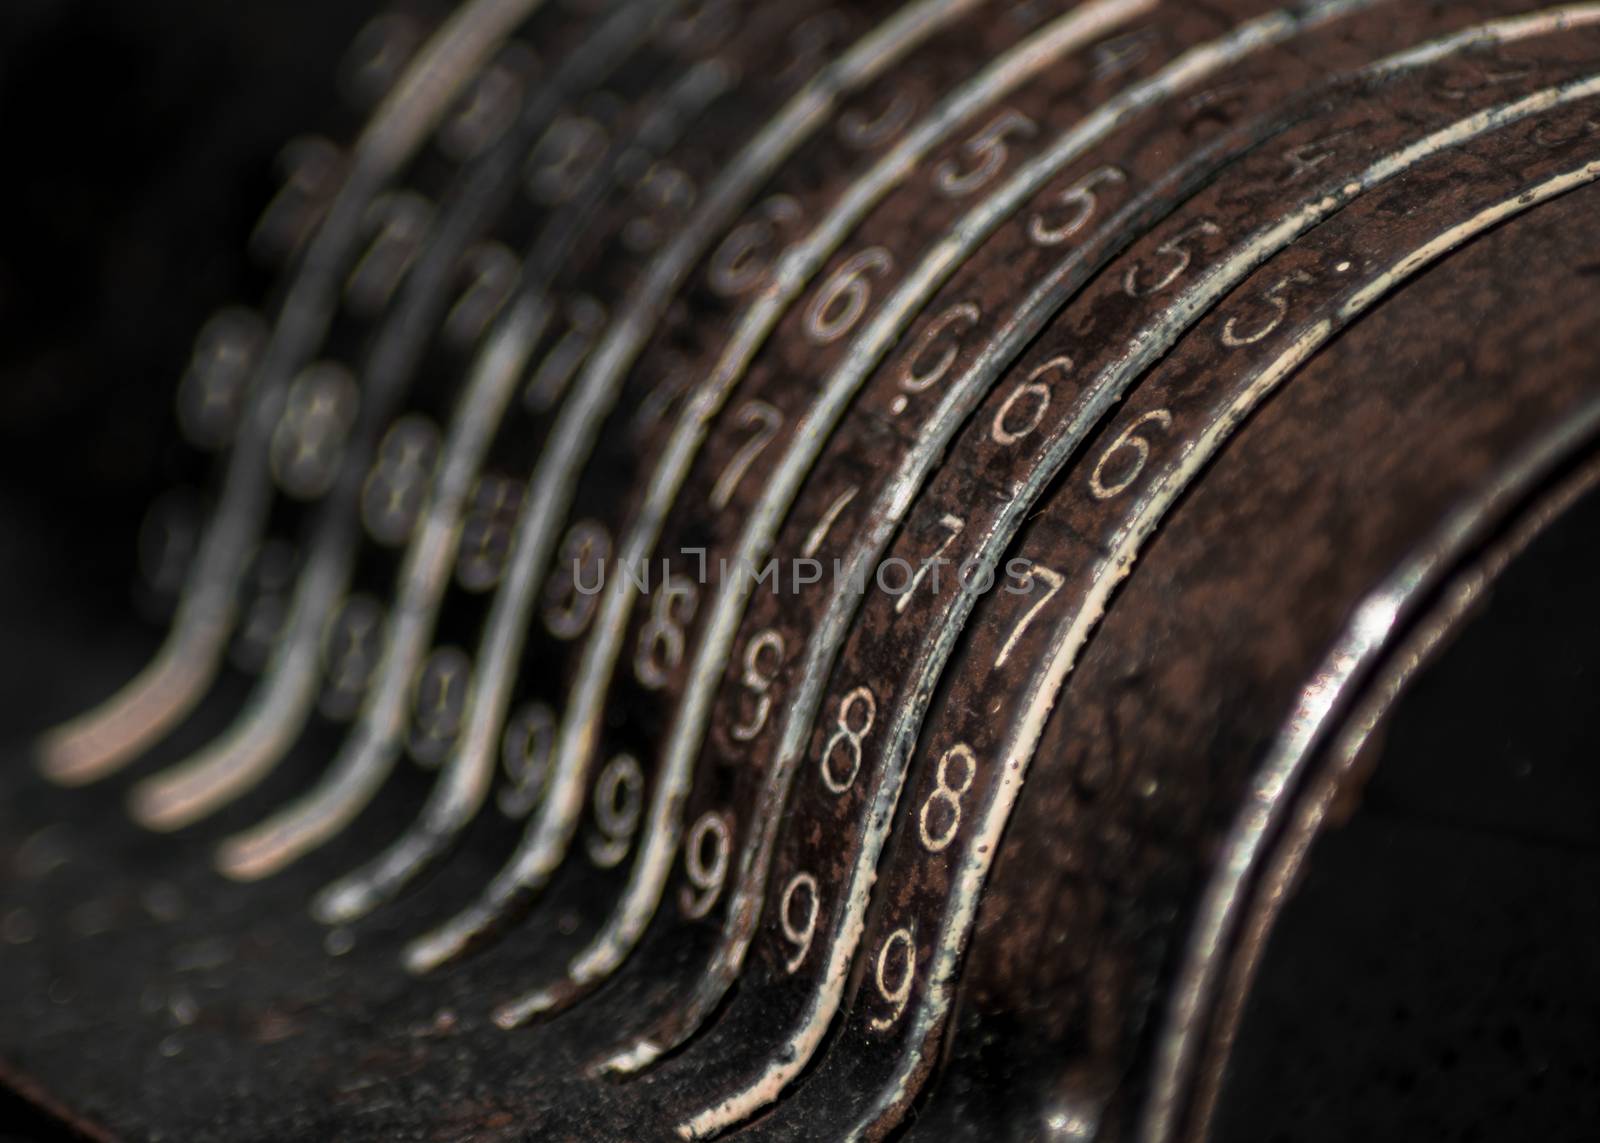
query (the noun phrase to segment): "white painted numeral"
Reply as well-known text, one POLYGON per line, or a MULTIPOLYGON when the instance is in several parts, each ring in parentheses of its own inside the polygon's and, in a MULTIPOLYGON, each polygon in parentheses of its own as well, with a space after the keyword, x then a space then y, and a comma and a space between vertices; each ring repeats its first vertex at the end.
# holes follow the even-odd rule
POLYGON ((1221 235, 1221 228, 1208 219, 1201 219, 1159 245, 1155 252, 1171 262, 1165 272, 1147 284, 1141 284, 1142 264, 1136 263, 1129 267, 1124 276, 1124 290, 1128 296, 1136 299, 1150 297, 1168 288, 1186 272, 1194 259, 1194 251, 1189 244, 1191 240, 1205 236, 1221 235))
POLYGON ((426 417, 413 414, 401 418, 392 425, 383 438, 373 467, 363 483, 361 509, 363 523, 376 541, 387 546, 399 546, 407 542, 421 513, 429 491, 440 447, 440 434, 436 425, 426 417))
POLYGON ((792 975, 804 963, 815 935, 820 908, 820 900, 816 878, 810 873, 801 872, 795 875, 786 886, 780 899, 779 918, 781 928, 786 939, 796 946, 796 952, 785 961, 786 971, 792 975), (795 902, 803 894, 805 912, 803 921, 795 923, 795 902))
POLYGON ((830 344, 846 335, 862 317, 871 299, 872 290, 870 277, 886 275, 894 266, 893 256, 882 246, 872 246, 853 255, 837 268, 821 286, 804 313, 804 327, 808 338, 817 345, 830 344))
POLYGON ((666 685, 672 671, 681 664, 686 650, 686 626, 692 620, 698 601, 698 589, 690 577, 668 574, 654 596, 650 618, 641 629, 635 660, 636 677, 646 688, 654 690, 666 685))
POLYGON ((644 785, 643 773, 637 760, 629 754, 620 754, 612 759, 598 777, 593 796, 593 810, 598 833, 587 838, 588 852, 593 863, 600 868, 612 868, 620 864, 628 852, 642 816, 644 785))
POLYGON ((769 628, 758 633, 749 643, 744 656, 741 683, 756 700, 749 721, 736 724, 730 731, 732 738, 741 742, 752 741, 765 726, 770 713, 772 702, 770 692, 786 654, 785 641, 776 630, 769 628), (772 661, 769 666, 763 667, 762 661, 763 653, 767 653, 772 661))
POLYGON ((904 1013, 914 984, 916 952, 914 927, 900 927, 890 933, 880 948, 875 965, 875 980, 879 993, 891 1006, 891 1011, 885 1016, 872 1018, 869 1023, 873 1031, 883 1031, 893 1026, 904 1013), (891 968, 898 966, 896 983, 890 984, 891 968))
POLYGON ((1030 216, 1028 227, 1029 238, 1036 244, 1045 247, 1060 245, 1077 235, 1096 213, 1099 203, 1097 192, 1100 188, 1126 184, 1127 172, 1115 166, 1102 166, 1089 173, 1062 192, 1056 199, 1056 205, 1065 211, 1060 221, 1047 221, 1046 212, 1042 210, 1030 216))
POLYGON ((931 853, 941 852, 949 846, 959 831, 962 818, 962 797, 972 788, 977 772, 976 758, 969 746, 957 743, 941 756, 936 769, 936 787, 921 806, 919 816, 919 833, 924 846, 931 853), (960 766, 960 778, 952 778, 952 767, 957 762, 960 766))
POLYGON ((501 761, 507 782, 498 790, 496 800, 502 814, 514 820, 520 820, 529 813, 542 795, 557 728, 555 714, 548 705, 536 701, 519 708, 508 721, 501 742, 501 761))
POLYGON ((357 383, 345 368, 333 362, 319 362, 302 371, 290 387, 282 416, 274 429, 270 447, 270 465, 280 487, 292 497, 309 500, 322 496, 332 485, 342 459, 346 437, 355 420, 359 398, 357 383))
POLYGON ((871 690, 863 684, 850 691, 840 702, 835 731, 826 743, 820 759, 821 775, 827 788, 840 795, 850 788, 859 772, 862 762, 864 737, 871 732, 876 719, 876 700, 871 690), (842 749, 847 767, 842 775, 834 764, 835 754, 842 749), (861 722, 859 728, 851 725, 853 721, 861 722))
POLYGON ((692 920, 704 917, 720 897, 729 871, 731 852, 731 833, 727 819, 721 814, 709 812, 698 820, 685 839, 684 861, 686 874, 693 888, 685 887, 680 890, 679 905, 685 916, 692 920))
POLYGON ((1031 595, 1034 579, 1042 580, 1048 588, 1041 598, 1028 609, 1013 630, 997 656, 993 665, 997 668, 1003 666, 1009 659, 1014 649, 1036 616, 1049 602, 1065 583, 1065 577, 1056 571, 1031 560, 1028 576, 1028 590, 1031 595))
POLYGON ((973 193, 988 183, 1001 171, 1009 155, 1008 140, 1029 138, 1037 134, 1037 125, 1023 113, 1008 109, 1002 112, 978 133, 962 144, 959 152, 973 164, 969 170, 959 171, 955 159, 949 158, 940 163, 935 171, 935 184, 946 197, 957 198, 973 193))
POLYGON ((1151 449, 1149 441, 1136 434, 1146 425, 1152 424, 1163 430, 1169 428, 1172 422, 1172 414, 1167 409, 1159 409, 1144 414, 1127 427, 1107 448, 1100 458, 1091 474, 1089 483, 1091 493, 1097 500, 1108 500, 1120 494, 1137 481, 1148 461, 1151 449), (1123 476, 1107 484, 1105 480, 1105 469, 1112 456, 1123 449, 1133 453, 1133 462, 1123 476))
POLYGON ((593 520, 580 520, 571 527, 563 541, 546 593, 544 617, 547 628, 557 639, 572 640, 583 632, 593 616, 606 575, 606 563, 611 553, 610 537, 603 525, 593 520))
POLYGON ((940 521, 941 526, 947 530, 948 534, 928 559, 924 560, 913 575, 909 583, 897 599, 894 608, 896 614, 902 614, 908 608, 917 589, 932 567, 939 561, 944 561, 944 554, 960 535, 964 528, 964 520, 951 514, 945 514, 940 521))
POLYGON ((1074 369, 1073 361, 1067 355, 1057 355, 1033 370, 1024 382, 1011 392, 996 413, 991 430, 991 436, 995 443, 1004 447, 1010 447, 1036 431, 1051 403, 1052 389, 1041 380, 1047 373, 1058 370, 1065 375, 1074 369))
POLYGON ((1221 335, 1221 343, 1228 348, 1236 348, 1254 344, 1264 339, 1277 329, 1287 317, 1289 305, 1287 294, 1293 285, 1310 285, 1315 279, 1304 270, 1296 270, 1280 279, 1261 294, 1270 311, 1267 320, 1248 332, 1240 333, 1237 316, 1230 316, 1224 325, 1221 335))
POLYGON ((728 506, 740 482, 751 465, 771 441, 783 424, 783 416, 777 408, 764 401, 752 400, 743 405, 736 416, 737 423, 743 428, 754 430, 748 440, 736 451, 712 488, 710 502, 713 509, 720 511, 728 506))

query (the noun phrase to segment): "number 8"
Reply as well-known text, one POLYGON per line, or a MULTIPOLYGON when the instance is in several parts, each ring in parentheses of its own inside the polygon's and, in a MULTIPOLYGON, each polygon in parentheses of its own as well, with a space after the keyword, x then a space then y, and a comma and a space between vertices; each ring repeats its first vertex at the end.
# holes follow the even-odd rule
POLYGON ((820 761, 820 767, 823 779, 828 788, 836 794, 841 794, 850 788, 859 772, 862 760, 862 738, 872 730, 876 714, 876 702, 871 690, 863 685, 854 689, 840 702, 837 729, 825 746, 820 761), (835 751, 842 743, 850 761, 848 772, 843 778, 836 777, 831 762, 835 751), (859 706, 865 709, 865 722, 858 730, 850 726, 852 712, 859 706))
POLYGON ((939 760, 936 776, 936 788, 922 805, 919 816, 919 828, 922 841, 928 851, 934 853, 941 852, 949 846, 959 830, 962 816, 961 798, 972 788, 978 766, 971 749, 964 744, 955 744, 939 760), (930 828, 930 813, 938 803, 949 807, 949 822, 945 828, 936 832, 930 828), (952 785, 950 770, 953 759, 960 759, 963 764, 962 774, 959 785, 952 785))

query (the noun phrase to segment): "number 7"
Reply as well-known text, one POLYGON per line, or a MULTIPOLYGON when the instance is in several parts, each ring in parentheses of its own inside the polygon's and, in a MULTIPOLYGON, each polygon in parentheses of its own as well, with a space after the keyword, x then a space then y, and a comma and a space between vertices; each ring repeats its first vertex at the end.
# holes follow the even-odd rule
POLYGON ((1041 598, 1028 609, 1014 628, 993 663, 996 668, 1003 666, 1009 658, 1013 650, 1035 617, 1058 592, 1065 583, 1065 576, 1043 565, 1030 561, 1029 581, 1031 594, 1033 577, 1043 579, 1048 585, 1048 589, 1041 598))

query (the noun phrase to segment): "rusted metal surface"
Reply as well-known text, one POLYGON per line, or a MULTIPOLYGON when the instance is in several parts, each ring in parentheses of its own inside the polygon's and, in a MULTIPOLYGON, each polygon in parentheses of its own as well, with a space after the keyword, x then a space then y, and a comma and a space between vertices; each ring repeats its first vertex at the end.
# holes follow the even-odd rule
POLYGON ((1036 1138, 1163 1143, 1241 1122, 1227 1067, 1273 925, 1337 794, 1378 716, 1524 547, 1586 494, 1600 411, 1595 379, 1600 6, 1393 0, 1163 5, 1152 0, 534 4, 476 0, 451 11, 375 19, 346 65, 376 124, 340 149, 303 148, 258 235, 286 285, 203 335, 178 397, 191 444, 221 459, 210 510, 157 543, 144 596, 176 608, 166 661, 112 707, 15 753, 4 800, 0 1070, 23 1093, 107 1138, 1036 1138))

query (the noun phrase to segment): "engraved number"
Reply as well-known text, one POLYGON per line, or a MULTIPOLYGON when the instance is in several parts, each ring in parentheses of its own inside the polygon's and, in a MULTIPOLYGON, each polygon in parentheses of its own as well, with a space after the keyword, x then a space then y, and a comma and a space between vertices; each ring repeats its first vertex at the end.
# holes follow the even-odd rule
POLYGON ((555 206, 565 202, 580 190, 591 173, 602 160, 609 146, 607 129, 591 117, 566 115, 552 123, 534 149, 527 172, 527 187, 532 198, 543 206, 555 206))
POLYGON ((783 232, 797 225, 803 216, 799 203, 790 195, 778 194, 770 197, 758 206, 754 217, 742 223, 728 234, 711 257, 708 276, 712 290, 721 297, 729 298, 744 294, 765 282, 770 274, 783 232))
POLYGON ((621 753, 608 763, 599 776, 593 794, 593 809, 598 835, 589 837, 587 848, 593 863, 601 868, 614 868, 625 857, 640 823, 643 806, 644 777, 639 764, 633 756, 621 753))
POLYGON ((196 340, 189 365, 178 389, 178 410, 180 423, 190 442, 203 449, 218 449, 231 441, 244 405, 245 393, 258 353, 266 338, 266 326, 256 312, 240 307, 227 307, 205 322, 196 340))
POLYGON ((936 187, 948 197, 961 197, 980 189, 1000 172, 1008 157, 1008 138, 1032 138, 1037 132, 1037 126, 1029 117, 1013 110, 1005 110, 975 135, 962 144, 960 151, 973 164, 970 170, 959 171, 953 158, 944 160, 935 170, 936 187))
POLYGON ((659 246, 688 213, 697 197, 697 188, 691 177, 680 168, 664 162, 653 163, 634 187, 634 197, 644 210, 622 226, 621 235, 624 245, 635 254, 643 254, 659 246))
POLYGON ((806 334, 817 345, 831 344, 847 334, 862 317, 871 299, 871 287, 869 276, 886 274, 893 268, 893 256, 882 246, 873 246, 855 254, 838 267, 822 285, 805 311, 804 322, 806 334))
POLYGON ((546 590, 545 623, 552 635, 563 640, 573 640, 585 630, 598 604, 599 592, 604 583, 606 562, 610 555, 611 541, 606 529, 595 520, 582 520, 575 523, 564 538, 553 574, 546 590))
POLYGON ((270 449, 270 466, 280 486, 290 495, 302 499, 314 499, 326 493, 337 474, 347 434, 355 421, 358 398, 357 383, 342 366, 327 361, 309 366, 290 386, 283 413, 274 429, 270 449))
POLYGON ((1010 635, 997 656, 994 664, 996 668, 1003 666, 1035 617, 1064 585, 1066 578, 1056 571, 1036 562, 1030 561, 1027 590, 1031 595, 1034 579, 1044 580, 1048 588, 1044 595, 1027 610, 1010 635))
POLYGON ((1147 284, 1140 283, 1142 267, 1138 262, 1129 267, 1124 277, 1124 290, 1128 296, 1137 299, 1151 296, 1167 288, 1183 275, 1193 261, 1194 251, 1185 243, 1202 236, 1218 236, 1221 232, 1221 228, 1208 219, 1201 219, 1158 246, 1156 252, 1171 262, 1165 272, 1147 284))
POLYGON ((460 272, 467 282, 444 321, 444 336, 458 347, 469 347, 474 344, 510 297, 520 275, 521 263, 510 249, 498 242, 485 242, 471 248, 463 254, 460 272))
POLYGON ((176 597, 184 582, 198 547, 202 513, 197 494, 190 490, 177 489, 162 496, 151 505, 141 525, 138 539, 139 565, 144 582, 163 604, 170 604, 176 597))
POLYGON ((892 1008, 887 1016, 873 1018, 868 1022, 874 1031, 882 1031, 891 1027, 903 1014, 908 1003, 915 976, 915 936, 913 927, 901 927, 890 933, 880 948, 875 964, 875 980, 879 992, 892 1008), (894 961, 898 962, 895 984, 890 984, 890 973, 894 961))
POLYGON ((458 581, 465 590, 476 593, 490 590, 498 584, 503 574, 524 494, 524 483, 502 475, 487 473, 478 478, 473 488, 462 524, 456 575, 458 581))
POLYGON ((334 143, 319 135, 293 139, 280 153, 278 164, 284 184, 264 210, 249 239, 251 250, 269 261, 287 262, 301 247, 321 220, 338 189, 345 169, 343 156, 334 143))
POLYGON ((374 315, 385 307, 405 274, 419 253, 433 216, 433 206, 415 191, 389 193, 377 199, 368 210, 367 223, 373 237, 365 254, 351 272, 345 286, 346 296, 356 313, 366 316, 374 315))
POLYGON ((1071 359, 1064 355, 1058 355, 1042 364, 1030 373, 1027 379, 1010 393, 995 414, 991 428, 991 437, 995 443, 1003 447, 1010 447, 1030 435, 1038 428, 1051 403, 1052 389, 1040 379, 1050 371, 1058 369, 1069 373, 1073 367, 1071 359))
POLYGON ((1101 456, 1090 476, 1090 491, 1097 500, 1107 500, 1113 498, 1131 486, 1139 477, 1148 461, 1151 449, 1150 442, 1136 433, 1145 425, 1152 424, 1166 430, 1172 423, 1172 414, 1167 409, 1158 409, 1142 415, 1120 433, 1101 456), (1105 480, 1105 471, 1108 462, 1114 454, 1123 450, 1132 451, 1134 461, 1123 476, 1107 484, 1105 480))
POLYGON ((910 121, 920 102, 917 85, 908 84, 893 93, 883 110, 872 117, 859 107, 850 108, 839 117, 836 131, 840 140, 853 149, 864 151, 877 147, 897 135, 910 121))
POLYGON ((944 553, 955 541, 964 529, 964 519, 950 514, 941 517, 940 523, 949 533, 944 540, 935 550, 932 556, 922 562, 903 592, 899 595, 894 608, 896 614, 901 614, 907 609, 918 587, 936 561, 943 562, 944 553))
POLYGON ((424 38, 424 32, 415 19, 398 11, 376 16, 362 27, 341 67, 351 95, 363 106, 375 104, 391 87, 424 38))
POLYGON ((818 884, 813 874, 802 872, 795 875, 785 887, 780 901, 779 914, 780 925, 786 939, 797 947, 794 955, 785 960, 787 973, 794 974, 804 962, 815 934, 820 906, 818 884), (796 900, 803 892, 804 920, 796 924, 795 913, 796 900))
POLYGON ((414 727, 410 743, 412 755, 423 767, 433 768, 442 763, 459 733, 464 714, 471 661, 466 652, 457 647, 445 646, 436 649, 427 660, 416 678, 414 697, 414 727))
POLYGON ((1048 221, 1043 210, 1031 215, 1028 226, 1029 237, 1038 245, 1048 247, 1058 245, 1077 235, 1095 214, 1099 204, 1097 188, 1126 184, 1127 178, 1126 171, 1114 166, 1102 166, 1089 173, 1062 192, 1056 199, 1057 205, 1065 210, 1063 219, 1054 222, 1048 221))
POLYGON ((685 627, 692 619, 698 602, 698 593, 695 583, 688 577, 668 573, 654 597, 650 618, 641 629, 635 660, 635 673, 640 683, 649 689, 658 689, 666 684, 671 671, 681 665, 686 647, 685 627))
POLYGON ((736 724, 730 732, 733 739, 742 742, 752 741, 765 726, 770 713, 772 702, 770 691, 786 653, 784 638, 775 630, 768 628, 758 633, 749 643, 744 656, 741 683, 755 698, 755 707, 748 722, 736 724), (763 668, 762 659, 765 652, 773 661, 769 667, 763 668))
POLYGON ((749 438, 734 454, 712 488, 710 502, 714 510, 722 510, 728 506, 740 482, 751 465, 782 427, 783 419, 781 412, 769 403, 758 400, 751 400, 742 405, 735 419, 741 427, 754 430, 749 438))
POLYGON ((502 60, 485 69, 439 130, 439 143, 442 151, 456 162, 466 162, 480 154, 504 134, 516 120, 522 101, 522 80, 517 71, 502 60))
POLYGON ((561 398, 604 327, 607 314, 605 307, 587 295, 577 295, 567 307, 568 330, 543 356, 523 390, 523 403, 530 412, 540 414, 550 411, 561 398))
POLYGON ((924 359, 935 341, 955 326, 968 331, 981 319, 981 309, 975 304, 968 301, 954 305, 937 316, 929 325, 917 343, 916 349, 903 367, 900 388, 909 393, 920 393, 940 382, 952 367, 960 353, 960 341, 946 345, 933 362, 924 365, 924 359))
POLYGON ((971 788, 976 777, 977 765, 975 756, 968 746, 958 743, 945 752, 939 761, 936 771, 936 787, 922 805, 919 814, 919 833, 924 846, 930 853, 941 852, 949 846, 959 831, 962 818, 962 798, 971 788), (959 763, 959 776, 953 771, 959 763))
POLYGON ((1314 280, 1310 274, 1303 270, 1297 270, 1283 277, 1261 294, 1270 311, 1269 319, 1245 333, 1240 331, 1237 317, 1228 317, 1221 334, 1221 342, 1225 347, 1236 348, 1256 343, 1267 337, 1281 325, 1288 313, 1288 292, 1293 285, 1310 285, 1314 280))
POLYGON ((685 870, 694 891, 687 886, 680 890, 679 906, 688 919, 699 919, 707 914, 721 895, 729 870, 731 851, 731 835, 727 819, 721 814, 709 812, 697 821, 686 837, 684 854, 685 870))
POLYGON ((838 495, 824 512, 808 534, 802 547, 802 556, 808 559, 815 556, 842 512, 859 492, 859 486, 852 485, 838 495))
POLYGON ((865 685, 857 687, 846 695, 840 703, 835 731, 826 743, 820 761, 821 774, 824 782, 831 791, 841 794, 850 788, 859 772, 862 761, 863 739, 872 730, 876 716, 876 700, 870 689, 865 685), (842 752, 846 766, 842 777, 834 763, 835 754, 842 752), (852 726, 852 722, 861 722, 859 727, 852 726))
POLYGON ((555 716, 551 708, 542 702, 532 702, 517 710, 508 721, 501 742, 501 761, 507 782, 498 790, 496 800, 502 813, 510 819, 521 819, 529 813, 542 794, 557 729, 555 716))
POLYGON ((377 600, 367 595, 358 593, 348 597, 328 623, 323 642, 325 688, 319 700, 319 707, 328 718, 338 721, 351 717, 356 711, 380 658, 382 643, 383 608, 377 600))
POLYGON ((397 546, 406 542, 412 533, 425 501, 440 446, 440 437, 437 427, 426 417, 412 414, 401 418, 392 425, 381 442, 377 459, 362 486, 361 519, 374 539, 387 546, 397 546))

